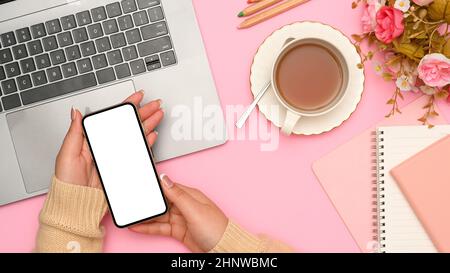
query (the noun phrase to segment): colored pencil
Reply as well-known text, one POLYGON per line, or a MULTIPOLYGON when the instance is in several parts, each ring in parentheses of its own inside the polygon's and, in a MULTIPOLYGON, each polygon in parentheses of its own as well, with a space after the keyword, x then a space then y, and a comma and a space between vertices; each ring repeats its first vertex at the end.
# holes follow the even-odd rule
POLYGON ((248 7, 242 11, 238 14, 238 17, 243 17, 252 15, 260 11, 276 4, 277 3, 281 2, 283 0, 263 0, 263 1, 256 3, 248 7))
POLYGON ((247 3, 250 4, 256 3, 262 1, 260 0, 247 0, 247 3))
POLYGON ((249 28, 250 27, 260 23, 275 16, 285 12, 289 10, 307 2, 311 0, 288 0, 288 1, 260 13, 254 16, 247 19, 238 26, 239 29, 249 28))

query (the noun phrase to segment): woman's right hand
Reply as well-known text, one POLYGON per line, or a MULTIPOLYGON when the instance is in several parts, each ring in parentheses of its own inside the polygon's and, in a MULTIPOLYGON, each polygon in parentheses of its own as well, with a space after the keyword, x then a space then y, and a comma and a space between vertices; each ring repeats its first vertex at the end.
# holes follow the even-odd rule
POLYGON ((161 179, 164 193, 169 202, 169 209, 168 213, 149 222, 136 225, 129 228, 133 231, 150 235, 157 235, 170 236, 181 242, 193 252, 206 252, 212 249, 218 244, 224 233, 228 224, 228 219, 222 211, 207 197, 203 193, 196 189, 185 186, 178 183, 174 183, 168 176, 162 174, 161 179))

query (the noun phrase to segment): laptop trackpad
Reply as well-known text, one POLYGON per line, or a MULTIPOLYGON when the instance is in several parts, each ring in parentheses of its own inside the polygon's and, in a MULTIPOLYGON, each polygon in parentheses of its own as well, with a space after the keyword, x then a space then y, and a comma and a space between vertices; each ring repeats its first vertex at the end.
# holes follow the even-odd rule
POLYGON ((97 110, 120 103, 127 97, 135 91, 132 80, 122 83, 77 95, 30 108, 7 115, 7 119, 26 190, 29 194, 35 192, 47 189, 54 171, 55 159, 70 124, 70 111, 72 106, 77 108, 83 114, 97 110))

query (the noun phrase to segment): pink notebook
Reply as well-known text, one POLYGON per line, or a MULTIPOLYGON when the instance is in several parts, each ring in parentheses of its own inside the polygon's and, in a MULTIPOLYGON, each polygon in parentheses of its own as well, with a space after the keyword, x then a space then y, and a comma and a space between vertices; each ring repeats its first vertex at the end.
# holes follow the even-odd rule
POLYGON ((450 252, 450 219, 449 215, 450 205, 450 172, 449 168, 450 160, 450 136, 437 142, 408 160, 393 169, 391 173, 428 234, 433 243, 440 252, 450 252))
MULTIPOLYGON (((423 112, 423 106, 427 104, 427 97, 424 96, 419 98, 402 109, 402 113, 389 118, 370 128, 314 163, 312 168, 314 172, 331 201, 362 252, 374 252, 378 249, 376 209, 376 178, 374 174, 375 159, 373 145, 374 147, 374 131, 378 126, 412 125, 418 125, 417 117, 423 112)), ((442 116, 438 116, 432 122, 437 125, 446 123, 442 116)))

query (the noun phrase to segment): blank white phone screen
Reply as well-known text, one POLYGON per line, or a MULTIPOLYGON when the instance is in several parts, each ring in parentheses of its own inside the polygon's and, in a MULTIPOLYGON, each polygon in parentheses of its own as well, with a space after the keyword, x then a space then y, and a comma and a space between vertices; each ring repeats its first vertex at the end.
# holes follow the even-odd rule
POLYGON ((164 213, 167 208, 159 184, 158 179, 149 154, 134 107, 128 103, 118 107, 86 117, 83 122, 84 129, 102 181, 114 220, 117 226, 122 227, 164 213))

